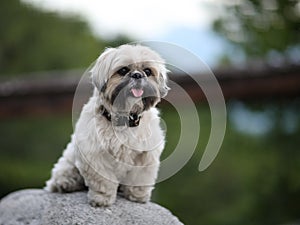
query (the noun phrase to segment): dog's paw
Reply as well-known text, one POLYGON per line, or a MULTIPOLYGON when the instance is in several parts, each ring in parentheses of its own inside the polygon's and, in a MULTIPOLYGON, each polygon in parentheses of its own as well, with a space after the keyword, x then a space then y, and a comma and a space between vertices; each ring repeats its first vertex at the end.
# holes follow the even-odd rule
POLYGON ((124 186, 123 188, 124 192, 123 194, 125 198, 126 198, 129 200, 134 202, 145 203, 149 201, 150 201, 151 196, 151 192, 153 188, 151 187, 146 186, 146 187, 141 186, 137 187, 128 186, 124 186))
POLYGON ((105 207, 110 206, 114 203, 116 199, 116 195, 108 195, 104 193, 94 192, 96 191, 89 190, 88 195, 88 200, 90 205, 94 207, 105 207))
POLYGON ((54 180, 52 179, 46 182, 46 186, 44 189, 50 192, 60 192, 58 193, 72 192, 82 190, 84 189, 84 186, 82 182, 78 182, 74 180, 70 179, 60 179, 54 180))
POLYGON ((146 203, 150 201, 150 199, 151 195, 149 194, 147 194, 143 196, 136 196, 131 194, 126 196, 125 197, 129 200, 135 202, 142 203, 146 203))

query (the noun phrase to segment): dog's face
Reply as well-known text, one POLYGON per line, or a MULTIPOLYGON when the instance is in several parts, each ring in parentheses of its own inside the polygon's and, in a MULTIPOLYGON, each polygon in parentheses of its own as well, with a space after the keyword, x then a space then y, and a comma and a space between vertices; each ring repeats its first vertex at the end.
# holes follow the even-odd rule
POLYGON ((92 70, 92 76, 93 82, 106 106, 110 108, 110 110, 117 112, 129 112, 140 113, 145 110, 147 110, 151 107, 156 105, 167 93, 169 88, 167 86, 167 69, 165 68, 164 61, 159 55, 148 47, 137 45, 123 45, 117 48, 109 48, 102 54, 101 54, 92 70))

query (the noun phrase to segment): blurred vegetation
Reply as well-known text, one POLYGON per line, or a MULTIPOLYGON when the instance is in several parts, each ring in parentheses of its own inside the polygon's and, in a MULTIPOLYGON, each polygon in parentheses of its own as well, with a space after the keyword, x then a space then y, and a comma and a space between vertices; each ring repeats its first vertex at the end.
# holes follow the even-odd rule
MULTIPOLYGON (((240 128, 242 121, 237 124, 233 120, 229 119, 225 138, 218 156, 209 168, 203 172, 197 171, 198 166, 210 133, 210 111, 206 105, 199 105, 198 110, 201 121, 201 133, 197 151, 187 165, 174 176, 167 180, 157 185, 154 193, 156 201, 170 209, 186 224, 207 224, 220 225, 229 224, 233 225, 248 224, 265 225, 270 224, 286 224, 299 220, 300 205, 298 204, 300 200, 300 153, 299 149, 300 141, 299 137, 300 133, 300 99, 290 100, 253 103, 238 103, 245 106, 247 110, 246 114, 251 113, 264 114, 271 109, 272 115, 268 115, 272 125, 265 133, 256 134, 246 130, 242 132, 240 128), (293 124, 291 129, 290 122, 293 124)), ((171 150, 170 146, 179 141, 172 138, 179 120, 174 120, 174 113, 164 108, 163 115, 168 125, 166 153, 171 150)), ((232 119, 234 104, 229 101, 228 106, 229 117, 232 119)), ((260 120, 261 126, 267 126, 266 121, 260 120)))
MULTIPOLYGON (((242 51, 243 55, 248 59, 263 59, 273 61, 299 61, 300 55, 300 2, 297 0, 245 0, 241 1, 237 1, 227 2, 223 12, 214 22, 213 26, 215 31, 216 31, 224 37, 235 47, 235 51, 242 51)), ((235 54, 230 55, 225 55, 223 60, 231 61, 234 55, 235 54)))
POLYGON ((122 36, 117 37, 113 40, 104 40, 93 35, 87 23, 76 15, 62 15, 55 13, 45 12, 23 3, 18 0, 0 1, 0 75, 18 74, 44 70, 59 70, 79 68, 87 68, 97 57, 106 46, 116 46, 128 42, 129 38, 122 36))
MULTIPOLYGON (((285 224, 299 219, 300 205, 300 153, 299 149, 300 141, 300 99, 292 101, 244 104, 248 111, 262 113, 270 109, 274 112, 271 117, 272 128, 263 134, 258 135, 240 131, 237 124, 229 119, 225 139, 222 147, 216 159, 208 169, 200 173, 197 168, 209 136, 210 128, 210 111, 206 104, 198 104, 198 112, 201 124, 201 133, 197 149, 191 160, 174 176, 156 185, 153 196, 154 201, 168 208, 186 224, 201 224, 220 225, 229 224, 233 225, 248 224, 264 225, 285 224), (286 129, 287 119, 295 114, 293 129, 286 129)), ((0 138, 0 196, 21 188, 41 188, 50 176, 50 172, 53 165, 61 155, 63 149, 69 141, 72 128, 70 115, 66 116, 48 116, 39 117, 13 118, 1 121, 0 138)), ((162 116, 167 125, 167 144, 162 159, 171 154, 178 142, 180 135, 180 120, 178 120, 178 114, 173 108, 166 106, 161 106, 162 116)), ((229 103, 228 110, 230 119, 235 104, 229 103)))
POLYGON ((50 175, 52 165, 51 164, 55 162, 67 143, 72 132, 72 123, 70 115, 66 116, 52 116, 36 117, 14 118, 3 120, 0 121, 0 144, 1 148, 0 153, 0 166, 1 170, 0 177, 0 192, 2 196, 14 190, 26 187, 42 187, 45 181, 50 175))

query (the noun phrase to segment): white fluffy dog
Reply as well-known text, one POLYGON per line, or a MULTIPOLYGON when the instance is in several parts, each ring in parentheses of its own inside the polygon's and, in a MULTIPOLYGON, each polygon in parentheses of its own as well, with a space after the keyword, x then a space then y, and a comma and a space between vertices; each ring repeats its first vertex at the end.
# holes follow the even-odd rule
POLYGON ((60 158, 53 168, 51 177, 46 183, 46 190, 54 192, 71 192, 81 190, 88 187, 88 198, 91 205, 96 206, 108 206, 114 203, 118 191, 126 198, 132 201, 145 202, 150 199, 152 190, 156 180, 159 167, 159 159, 165 144, 165 138, 164 133, 160 127, 159 113, 155 106, 167 93, 169 89, 167 85, 167 70, 163 59, 155 52, 147 47, 139 45, 123 45, 117 48, 109 48, 100 55, 91 71, 92 82, 95 88, 92 96, 83 108, 70 142, 60 158))

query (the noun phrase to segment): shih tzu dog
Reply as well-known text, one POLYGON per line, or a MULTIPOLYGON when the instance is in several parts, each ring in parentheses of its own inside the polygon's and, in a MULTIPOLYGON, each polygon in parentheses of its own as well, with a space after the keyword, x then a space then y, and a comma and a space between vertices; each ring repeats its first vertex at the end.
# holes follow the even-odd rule
POLYGON ((160 162, 159 159, 165 145, 165 135, 160 126, 159 114, 155 106, 167 93, 169 89, 167 85, 167 70, 163 59, 154 51, 147 47, 139 45, 123 45, 117 48, 108 48, 99 57, 90 72, 94 89, 92 96, 84 106, 75 127, 74 133, 62 156, 55 165, 52 171, 51 177, 46 183, 45 189, 52 192, 73 192, 88 188, 88 200, 92 206, 108 206, 114 203, 118 192, 129 200, 139 202, 146 202, 150 199, 152 190, 156 180, 160 162))

